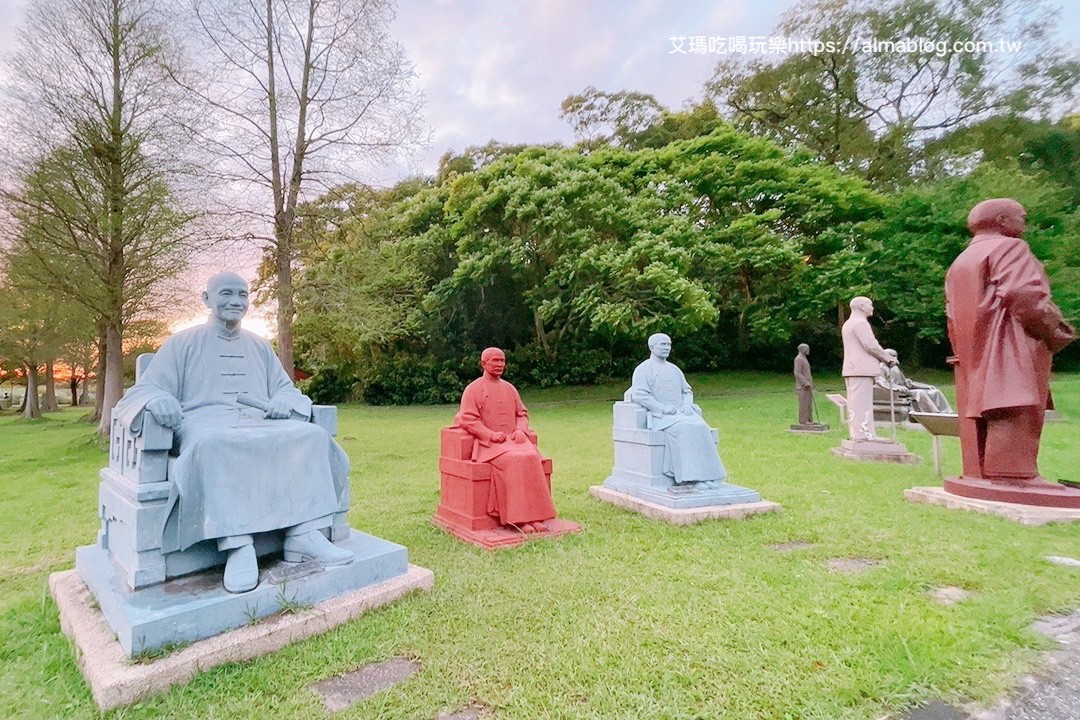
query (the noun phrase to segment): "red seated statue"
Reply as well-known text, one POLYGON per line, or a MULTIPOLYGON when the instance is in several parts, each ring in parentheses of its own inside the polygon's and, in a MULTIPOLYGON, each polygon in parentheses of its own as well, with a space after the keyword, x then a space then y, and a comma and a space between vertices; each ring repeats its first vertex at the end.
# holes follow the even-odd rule
POLYGON ((551 461, 541 456, 536 444, 536 436, 528 426, 528 414, 515 387, 501 378, 506 366, 505 354, 499 348, 487 348, 481 355, 482 376, 468 385, 464 391, 454 426, 442 431, 440 464, 441 498, 434 520, 436 524, 463 539, 488 548, 520 544, 527 536, 549 536, 581 530, 577 524, 557 519, 551 495, 551 461))

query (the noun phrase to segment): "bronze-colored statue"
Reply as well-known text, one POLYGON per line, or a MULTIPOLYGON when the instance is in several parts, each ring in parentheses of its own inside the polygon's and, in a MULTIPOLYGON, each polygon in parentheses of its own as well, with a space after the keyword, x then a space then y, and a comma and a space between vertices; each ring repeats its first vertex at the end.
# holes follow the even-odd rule
POLYGON ((948 331, 953 350, 964 477, 957 482, 946 481, 946 490, 972 497, 1038 504, 1080 507, 1080 492, 1040 480, 1036 462, 1045 410, 1051 407, 1049 381, 1052 355, 1074 339, 1075 333, 1051 298, 1049 282, 1045 270, 1022 239, 1027 215, 1022 205, 1013 199, 990 199, 976 205, 968 216, 968 226, 974 237, 949 268, 945 283, 948 331), (1001 494, 993 489, 994 485, 1030 488, 1028 492, 1001 494), (1040 496, 1051 487, 1051 502, 1040 496))

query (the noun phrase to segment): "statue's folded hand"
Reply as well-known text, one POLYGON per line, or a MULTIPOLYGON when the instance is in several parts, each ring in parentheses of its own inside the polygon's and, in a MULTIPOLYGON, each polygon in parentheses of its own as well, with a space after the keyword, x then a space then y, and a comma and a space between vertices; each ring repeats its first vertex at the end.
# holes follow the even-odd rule
POLYGON ((146 404, 146 408, 158 423, 167 428, 174 429, 178 428, 184 415, 180 404, 173 396, 165 396, 153 399, 146 404))
POLYGON ((519 429, 515 429, 511 434, 511 438, 514 442, 519 443, 524 442, 528 440, 527 434, 523 431, 519 429))
POLYGON ((274 398, 269 401, 264 417, 271 419, 287 419, 291 416, 292 410, 291 406, 284 400, 279 398, 274 398))

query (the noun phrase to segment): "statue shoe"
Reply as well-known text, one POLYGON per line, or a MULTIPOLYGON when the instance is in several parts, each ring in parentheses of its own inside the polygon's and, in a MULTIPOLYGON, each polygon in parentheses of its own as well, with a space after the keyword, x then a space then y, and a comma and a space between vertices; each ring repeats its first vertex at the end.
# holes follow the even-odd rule
POLYGON ((345 565, 353 561, 355 555, 350 551, 339 547, 330 542, 320 531, 315 530, 293 536, 286 536, 284 543, 284 561, 292 563, 297 563, 307 560, 314 560, 325 566, 334 566, 345 565))
POLYGON ((257 586, 259 572, 255 550, 253 544, 247 544, 230 551, 225 567, 224 576, 224 588, 231 593, 242 593, 252 590, 257 586))

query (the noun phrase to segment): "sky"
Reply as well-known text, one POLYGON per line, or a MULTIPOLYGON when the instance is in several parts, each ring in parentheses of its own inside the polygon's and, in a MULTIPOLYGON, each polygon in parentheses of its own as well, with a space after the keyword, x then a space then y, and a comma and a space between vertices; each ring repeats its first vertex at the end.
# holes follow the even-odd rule
MULTIPOLYGON (((698 97, 721 54, 689 51, 690 37, 735 38, 770 38, 783 13, 799 0, 399 0, 391 33, 415 65, 416 85, 425 95, 422 124, 428 129, 429 143, 399 162, 368 169, 361 182, 384 187, 410 175, 434 175, 440 158, 449 148, 458 152, 493 139, 507 144, 574 142, 568 123, 559 117, 561 100, 590 86, 611 92, 627 89, 651 94, 664 105, 675 110, 698 97)), ((9 51, 26 0, 0 0, 0 57, 9 51)), ((1080 42, 1080 0, 1050 0, 1051 5, 1062 8, 1060 28, 1063 39, 1080 42)))

